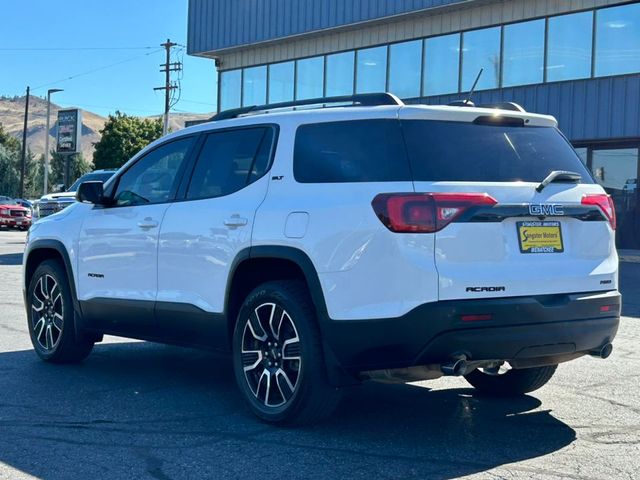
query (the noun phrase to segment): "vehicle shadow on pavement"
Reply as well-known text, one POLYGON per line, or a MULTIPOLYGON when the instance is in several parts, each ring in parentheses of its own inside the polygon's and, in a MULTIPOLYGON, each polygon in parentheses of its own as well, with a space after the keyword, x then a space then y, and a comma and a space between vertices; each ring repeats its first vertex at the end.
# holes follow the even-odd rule
POLYGON ((0 254, 0 266, 17 265, 22 265, 23 253, 10 253, 8 254, 0 254))
MULTIPOLYGON (((251 415, 236 388, 229 359, 199 351, 139 342, 100 344, 86 362, 77 366, 49 365, 38 360, 32 351, 0 353, 0 475, 2 464, 39 478, 249 478, 254 475, 260 478, 453 478, 552 453, 574 442, 576 432, 547 411, 538 409, 540 402, 530 395, 516 400, 479 398, 468 387, 434 391, 414 385, 367 384, 347 390, 342 404, 331 418, 318 425, 294 429, 278 428, 261 423, 251 415)), ((521 474, 531 475, 531 470, 520 470, 521 474)))

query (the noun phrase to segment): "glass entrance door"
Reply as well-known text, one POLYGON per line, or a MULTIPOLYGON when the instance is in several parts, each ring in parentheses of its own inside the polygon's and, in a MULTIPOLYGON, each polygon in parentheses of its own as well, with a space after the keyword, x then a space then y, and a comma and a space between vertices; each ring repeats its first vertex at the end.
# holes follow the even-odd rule
POLYGON ((599 149, 593 148, 591 158, 591 170, 596 179, 613 198, 615 204, 618 224, 617 233, 617 247, 625 249, 640 249, 640 218, 638 180, 639 172, 638 168, 639 148, 599 149))

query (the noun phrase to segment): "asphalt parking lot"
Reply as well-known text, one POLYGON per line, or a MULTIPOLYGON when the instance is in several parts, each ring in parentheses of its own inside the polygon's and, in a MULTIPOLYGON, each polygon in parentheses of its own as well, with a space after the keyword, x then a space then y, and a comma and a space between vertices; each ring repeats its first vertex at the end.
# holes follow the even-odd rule
POLYGON ((229 360, 203 352, 110 337, 80 366, 52 366, 39 361, 30 346, 20 288, 20 267, 24 233, 0 231, 0 479, 45 478, 49 479, 150 478, 160 479, 205 478, 315 479, 510 478, 640 479, 640 263, 622 263, 621 284, 625 296, 624 315, 612 355, 607 361, 583 358, 561 366, 552 381, 543 389, 519 400, 500 400, 477 397, 464 380, 451 378, 411 385, 369 384, 346 391, 343 403, 331 419, 319 425, 302 429, 283 429, 266 426, 253 418, 236 389, 229 360))

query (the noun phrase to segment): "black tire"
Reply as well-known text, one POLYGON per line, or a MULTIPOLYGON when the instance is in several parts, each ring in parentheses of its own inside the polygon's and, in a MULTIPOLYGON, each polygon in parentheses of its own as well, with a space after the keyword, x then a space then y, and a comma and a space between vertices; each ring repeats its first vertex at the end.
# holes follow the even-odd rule
POLYGON ((238 385, 254 414, 264 421, 272 424, 297 425, 313 423, 328 416, 336 407, 340 398, 340 391, 328 383, 319 332, 312 302, 305 284, 298 280, 269 282, 261 285, 248 295, 240 309, 233 336, 233 366, 238 385), (270 391, 272 378, 276 382, 270 391), (275 319, 271 324, 266 318, 275 319), (245 367, 250 369, 245 373, 245 367))
POLYGON ((512 369, 502 374, 496 375, 489 374, 477 369, 466 375, 465 378, 471 385, 484 394, 503 397, 518 396, 534 391, 542 387, 551 379, 557 368, 557 365, 548 366, 520 369, 512 369))
POLYGON ((27 320, 31 341, 37 354, 42 360, 53 363, 77 363, 82 361, 91 353, 94 343, 89 340, 77 337, 75 325, 75 315, 72 297, 66 273, 62 265, 57 260, 46 260, 38 266, 30 282, 27 293, 28 309, 27 320))

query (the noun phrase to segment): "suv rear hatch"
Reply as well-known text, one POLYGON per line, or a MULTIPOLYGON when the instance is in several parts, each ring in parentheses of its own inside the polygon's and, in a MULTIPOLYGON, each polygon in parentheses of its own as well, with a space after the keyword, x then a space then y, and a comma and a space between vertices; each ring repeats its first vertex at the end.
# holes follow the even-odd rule
POLYGON ((616 289, 618 260, 614 244, 615 215, 610 199, 592 177, 568 142, 557 129, 551 117, 490 110, 468 109, 461 114, 444 108, 439 116, 423 107, 405 107, 400 112, 416 192, 430 192, 430 201, 436 215, 435 260, 439 278, 439 300, 497 297, 543 295, 616 289), (552 171, 567 171, 579 174, 579 181, 566 173, 542 188, 540 184, 552 171))

